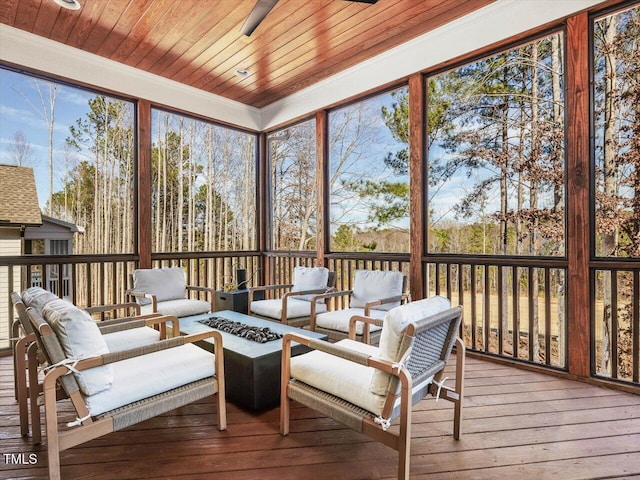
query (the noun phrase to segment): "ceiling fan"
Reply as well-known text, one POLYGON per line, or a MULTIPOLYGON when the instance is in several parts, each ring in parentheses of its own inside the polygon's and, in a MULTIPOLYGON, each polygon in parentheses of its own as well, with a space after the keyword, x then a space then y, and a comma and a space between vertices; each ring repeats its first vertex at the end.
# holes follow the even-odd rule
MULTIPOLYGON (((279 0, 257 0, 254 7, 245 21, 241 29, 241 33, 249 37, 273 8, 279 0)), ((346 0, 360 3, 375 4, 379 0, 346 0)))

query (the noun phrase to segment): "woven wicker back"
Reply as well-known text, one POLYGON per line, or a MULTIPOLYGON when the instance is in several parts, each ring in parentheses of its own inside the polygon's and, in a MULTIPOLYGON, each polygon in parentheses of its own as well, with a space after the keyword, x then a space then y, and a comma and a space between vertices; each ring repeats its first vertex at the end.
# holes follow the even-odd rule
MULTIPOLYGON (((57 337, 47 322, 34 308, 28 308, 27 313, 38 343, 38 346, 45 356, 49 365, 53 365, 66 359, 67 358, 57 337)), ((59 378, 63 388, 68 396, 79 390, 79 385, 73 375, 65 375, 59 378)))
MULTIPOLYGON (((410 324, 405 330, 401 343, 400 349, 402 361, 411 375, 415 386, 427 378, 434 375, 444 368, 450 356, 462 318, 462 307, 455 307, 448 310, 410 324)), ((390 384, 388 392, 395 395, 399 394, 399 381, 395 376, 390 384)))

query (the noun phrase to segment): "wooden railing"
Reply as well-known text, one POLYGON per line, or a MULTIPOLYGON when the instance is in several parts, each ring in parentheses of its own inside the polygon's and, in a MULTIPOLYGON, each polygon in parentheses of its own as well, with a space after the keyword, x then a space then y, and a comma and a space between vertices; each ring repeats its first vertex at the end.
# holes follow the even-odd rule
POLYGON ((424 258, 423 265, 427 296, 442 295, 451 299, 452 304, 464 306, 462 334, 468 349, 508 358, 562 369, 566 367, 567 350, 566 339, 566 261, 549 258, 518 258, 450 256, 432 256, 424 258))
MULTIPOLYGON (((566 260, 550 258, 516 258, 431 255, 423 258, 425 286, 424 296, 441 295, 448 297, 453 304, 464 306, 464 321, 461 332, 469 349, 515 360, 565 369, 567 356, 566 331, 566 260)), ((399 270, 409 276, 409 254, 331 253, 326 256, 326 266, 336 273, 336 287, 341 290, 352 289, 355 269, 399 270)), ((313 265, 315 260, 312 252, 270 252, 265 255, 266 270, 270 272, 268 283, 290 283, 295 265, 313 265)), ((336 299, 334 308, 344 308, 345 299, 336 299)))
MULTIPOLYGON (((567 360, 566 293, 567 266, 565 260, 550 258, 514 258, 431 255, 423 258, 424 296, 441 295, 464 307, 464 320, 461 332, 469 349, 506 358, 565 370, 567 360)), ((80 306, 123 302, 129 283, 129 274, 138 266, 135 255, 94 255, 90 256, 46 256, 0 257, 0 350, 8 350, 9 326, 15 315, 9 300, 10 292, 38 284, 80 306)), ((640 381, 640 264, 636 262, 609 262, 591 262, 592 310, 591 356, 593 376, 637 385, 640 381)), ((227 284, 235 282, 235 269, 245 268, 250 285, 290 283, 295 265, 312 266, 316 264, 315 252, 268 252, 264 254, 244 252, 160 253, 151 255, 153 266, 183 266, 187 274, 187 283, 221 289, 227 284)), ((402 254, 353 254, 331 253, 326 256, 326 266, 336 273, 336 288, 347 290, 353 287, 355 269, 399 270, 409 275, 409 256, 402 254)), ((334 308, 343 308, 341 300, 337 300, 334 308)))
MULTIPOLYGON (((37 255, 33 256, 0 257, 0 352, 9 350, 10 327, 15 315, 10 299, 11 291, 20 291, 32 286, 40 286, 80 306, 91 306, 112 303, 121 303, 127 299, 125 293, 130 285, 130 275, 137 266, 137 257, 132 255, 51 256, 37 255)), ((190 253, 154 254, 152 258, 154 267, 165 266, 181 266, 185 268, 187 277, 187 284, 205 286, 221 290, 226 284, 235 282, 235 268, 247 268, 247 278, 251 280, 259 269, 261 258, 257 252, 208 252, 206 253, 190 253)))
POLYGON ((188 285, 208 286, 217 290, 222 289, 227 285, 236 284, 236 269, 247 269, 247 279, 250 286, 259 284, 258 274, 260 270, 261 257, 258 252, 246 251, 236 251, 236 252, 176 253, 160 253, 152 254, 152 267, 182 266, 186 272, 186 280, 188 285))

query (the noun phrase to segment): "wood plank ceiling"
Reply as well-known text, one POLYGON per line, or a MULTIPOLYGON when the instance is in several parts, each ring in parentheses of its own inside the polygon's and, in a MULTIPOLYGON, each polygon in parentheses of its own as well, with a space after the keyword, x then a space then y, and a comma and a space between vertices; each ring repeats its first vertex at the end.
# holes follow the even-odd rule
POLYGON ((491 3, 496 0, 380 0, 374 5, 344 0, 280 0, 250 38, 243 36, 239 29, 254 6, 255 0, 79 0, 83 7, 78 11, 64 10, 51 0, 4 0, 0 10, 0 22, 170 79, 256 107, 262 107, 389 49, 491 3), (251 74, 241 79, 234 72, 245 68, 251 74))

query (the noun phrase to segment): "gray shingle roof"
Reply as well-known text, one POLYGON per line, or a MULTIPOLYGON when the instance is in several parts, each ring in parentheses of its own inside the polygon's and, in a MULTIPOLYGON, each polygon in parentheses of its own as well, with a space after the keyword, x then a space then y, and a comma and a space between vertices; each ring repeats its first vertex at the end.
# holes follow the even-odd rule
POLYGON ((38 225, 42 224, 42 220, 38 200, 34 175, 32 168, 10 165, 0 164, 0 225, 38 225))

